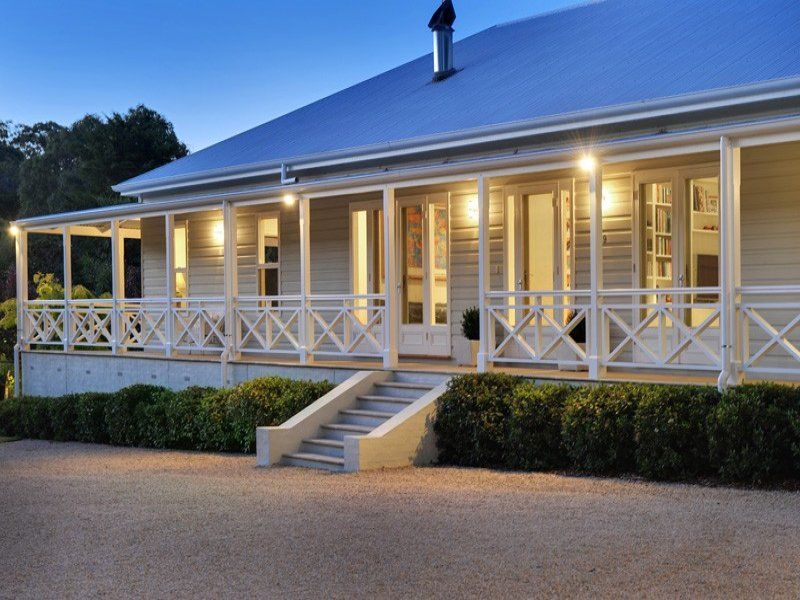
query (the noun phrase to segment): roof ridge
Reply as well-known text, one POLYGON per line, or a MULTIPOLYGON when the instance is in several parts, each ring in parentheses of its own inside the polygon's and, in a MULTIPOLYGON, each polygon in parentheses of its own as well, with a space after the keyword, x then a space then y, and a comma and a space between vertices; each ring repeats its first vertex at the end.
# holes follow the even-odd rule
POLYGON ((607 3, 609 0, 584 0, 573 5, 557 8, 547 11, 542 12, 496 24, 486 29, 498 28, 522 23, 535 20, 540 18, 547 17, 557 14, 563 13, 593 5, 607 3))

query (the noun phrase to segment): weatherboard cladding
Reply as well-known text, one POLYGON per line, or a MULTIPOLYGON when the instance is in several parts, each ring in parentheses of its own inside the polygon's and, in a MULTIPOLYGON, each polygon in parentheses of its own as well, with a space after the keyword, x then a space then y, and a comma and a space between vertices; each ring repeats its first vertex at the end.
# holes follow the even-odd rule
POLYGON ((788 0, 606 0, 492 27, 455 44, 457 74, 439 83, 432 83, 432 57, 427 55, 198 152, 126 181, 126 185, 254 164, 289 161, 293 158, 480 128, 800 76, 800 1, 788 0))

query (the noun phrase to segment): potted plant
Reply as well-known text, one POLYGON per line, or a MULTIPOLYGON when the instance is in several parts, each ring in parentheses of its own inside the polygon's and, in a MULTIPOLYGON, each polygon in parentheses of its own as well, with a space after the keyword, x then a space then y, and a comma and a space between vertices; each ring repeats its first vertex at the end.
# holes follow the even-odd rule
POLYGON ((469 341, 470 347, 470 360, 469 365, 473 366, 477 365, 477 356, 479 347, 480 333, 480 314, 478 308, 473 306, 463 311, 461 327, 463 336, 469 341))

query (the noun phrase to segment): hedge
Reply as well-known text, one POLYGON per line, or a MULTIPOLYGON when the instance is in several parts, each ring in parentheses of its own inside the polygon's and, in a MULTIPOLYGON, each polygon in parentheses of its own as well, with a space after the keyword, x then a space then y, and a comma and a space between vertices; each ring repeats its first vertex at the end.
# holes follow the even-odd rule
POLYGON ((231 389, 221 389, 193 387, 177 392, 154 385, 134 385, 112 393, 84 393, 52 398, 44 397, 23 397, 0 401, 0 432, 19 437, 112 444, 116 445, 212 451, 255 452, 255 427, 280 424, 333 388, 329 382, 298 381, 279 377, 268 377, 249 381, 231 389))
POLYGON ((800 388, 775 384, 741 385, 721 394, 712 387, 626 384, 577 386, 543 385, 501 374, 480 374, 453 378, 441 400, 434 425, 442 464, 536 470, 565 470, 593 474, 633 474, 656 480, 694 480, 698 478, 715 478, 732 483, 759 484, 800 482, 800 388))

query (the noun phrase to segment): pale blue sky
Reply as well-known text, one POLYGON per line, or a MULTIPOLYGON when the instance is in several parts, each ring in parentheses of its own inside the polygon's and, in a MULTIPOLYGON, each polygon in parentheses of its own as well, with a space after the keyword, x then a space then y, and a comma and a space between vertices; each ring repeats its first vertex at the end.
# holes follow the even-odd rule
MULTIPOLYGON (((105 114, 143 103, 161 112, 174 123, 179 136, 193 152, 430 51, 431 39, 426 24, 439 0, 321 0, 212 2, 208 1, 120 0, 0 0, 0 12, 5 22, 0 40, 0 120, 29 123, 51 119, 66 125, 87 113, 105 114)), ((498 23, 574 4, 576 0, 456 0, 456 40, 498 23)))

